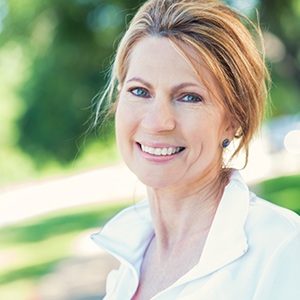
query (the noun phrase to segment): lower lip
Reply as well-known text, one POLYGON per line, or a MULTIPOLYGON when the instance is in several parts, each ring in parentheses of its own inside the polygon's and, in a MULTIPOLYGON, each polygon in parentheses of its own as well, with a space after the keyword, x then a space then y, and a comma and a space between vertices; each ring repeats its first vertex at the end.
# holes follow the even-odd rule
POLYGON ((163 163, 168 162, 174 159, 175 158, 183 152, 184 151, 181 151, 171 155, 159 155, 161 156, 151 154, 146 152, 142 151, 141 147, 138 145, 137 144, 138 149, 140 152, 142 157, 147 160, 152 162, 159 163, 163 163))

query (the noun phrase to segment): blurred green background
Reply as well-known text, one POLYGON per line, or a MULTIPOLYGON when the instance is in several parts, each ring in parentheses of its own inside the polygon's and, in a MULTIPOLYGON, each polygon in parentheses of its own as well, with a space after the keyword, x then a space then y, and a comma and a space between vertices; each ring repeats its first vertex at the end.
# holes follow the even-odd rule
MULTIPOLYGON (((117 41, 138 5, 142 1, 100 0, 70 0, 66 1, 56 0, 0 0, 0 98, 1 104, 0 117, 1 121, 0 132, 0 185, 44 174, 47 170, 72 168, 86 157, 100 152, 101 144, 111 145, 112 126, 108 126, 98 133, 85 134, 89 128, 92 111, 92 101, 102 89, 107 79, 107 73, 117 41)), ((300 111, 299 91, 300 87, 300 2, 296 0, 283 1, 278 0, 250 1, 237 0, 228 2, 256 19, 254 7, 258 9, 261 26, 265 32, 269 63, 272 74, 273 86, 271 93, 273 102, 273 116, 294 114, 300 111)), ((97 154, 91 164, 98 164, 100 159, 97 154)))
MULTIPOLYGON (((110 123, 98 130, 89 131, 93 116, 93 106, 107 79, 107 74, 118 40, 141 1, 101 0, 0 0, 0 189, 31 179, 46 178, 51 175, 67 175, 75 172, 118 162, 119 158, 115 147, 113 127, 110 123)), ((77 235, 85 230, 100 226, 126 204, 121 203, 107 206, 102 205, 63 210, 0 228, 0 299, 51 299, 41 298, 34 293, 38 281, 55 267, 59 262, 72 256, 71 245, 77 235)), ((257 10, 266 41, 267 59, 273 82, 271 91, 272 112, 267 121, 268 150, 272 156, 284 152, 284 135, 291 129, 299 130, 300 94, 300 1, 296 0, 229 0, 225 2, 255 19, 257 10)), ((261 196, 300 213, 300 175, 280 176, 279 172, 273 174, 273 178, 253 187, 261 196)), ((299 159, 300 153, 293 153, 292 159, 299 159)), ((88 295, 79 299, 95 299, 88 295)))

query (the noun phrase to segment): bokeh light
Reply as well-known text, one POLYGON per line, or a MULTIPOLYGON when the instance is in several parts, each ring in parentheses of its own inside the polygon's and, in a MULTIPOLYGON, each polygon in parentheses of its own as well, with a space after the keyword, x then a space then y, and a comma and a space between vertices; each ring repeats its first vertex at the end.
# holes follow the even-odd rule
POLYGON ((300 130, 292 130, 285 136, 284 143, 285 149, 291 154, 300 154, 300 130))

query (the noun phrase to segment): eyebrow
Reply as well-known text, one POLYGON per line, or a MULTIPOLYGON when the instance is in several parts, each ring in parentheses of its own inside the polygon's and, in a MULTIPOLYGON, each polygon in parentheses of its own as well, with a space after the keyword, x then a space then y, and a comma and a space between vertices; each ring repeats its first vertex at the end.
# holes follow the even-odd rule
MULTIPOLYGON (((178 91, 179 90, 183 89, 187 87, 196 87, 207 90, 207 88, 202 83, 198 84, 190 82, 185 82, 187 83, 182 83, 171 88, 171 91, 174 92, 178 91)), ((147 88, 152 89, 153 87, 153 85, 143 79, 139 77, 133 77, 126 81, 126 83, 129 83, 134 81, 139 82, 145 85, 147 88)))
POLYGON ((143 84, 149 88, 150 88, 150 89, 154 87, 149 83, 143 79, 139 77, 134 77, 126 81, 126 83, 129 83, 134 81, 139 82, 143 84))

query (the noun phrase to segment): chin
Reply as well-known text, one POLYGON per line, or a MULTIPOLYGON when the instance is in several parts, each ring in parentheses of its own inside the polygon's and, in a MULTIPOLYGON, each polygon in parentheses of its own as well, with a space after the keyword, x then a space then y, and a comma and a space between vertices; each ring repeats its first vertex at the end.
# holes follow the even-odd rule
POLYGON ((156 189, 160 189, 169 188, 178 184, 175 182, 174 178, 165 178, 165 175, 163 178, 159 176, 137 176, 140 181, 146 186, 150 188, 156 189))

